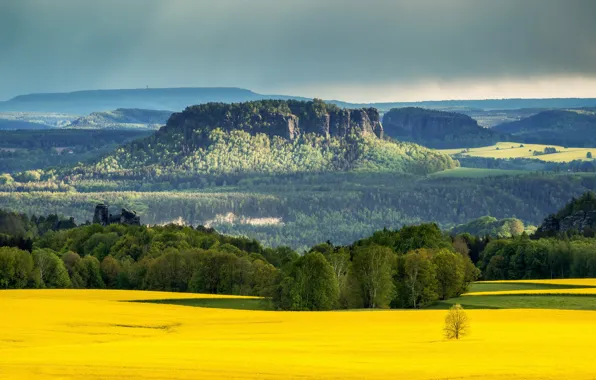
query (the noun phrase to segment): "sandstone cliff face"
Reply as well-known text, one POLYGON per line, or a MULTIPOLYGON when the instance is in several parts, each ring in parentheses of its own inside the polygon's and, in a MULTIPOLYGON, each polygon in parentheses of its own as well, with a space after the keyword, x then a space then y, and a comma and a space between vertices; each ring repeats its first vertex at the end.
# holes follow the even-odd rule
POLYGON ((538 229, 537 233, 544 236, 552 236, 569 231, 575 231, 583 234, 588 229, 596 230, 596 211, 577 211, 571 215, 567 216, 560 220, 553 216, 549 216, 538 229))
POLYGON ((140 225, 140 217, 134 211, 130 211, 123 208, 120 214, 113 215, 109 213, 108 205, 102 204, 98 204, 95 209, 93 220, 93 224, 99 224, 105 226, 112 224, 135 225, 140 225))
POLYGON ((342 138, 353 134, 359 136, 375 136, 382 139, 384 133, 378 112, 375 108, 359 109, 343 109, 320 102, 274 101, 261 101, 228 105, 222 104, 209 104, 191 107, 182 112, 172 115, 167 124, 159 133, 164 133, 175 130, 184 133, 187 140, 196 140, 215 128, 219 128, 225 131, 242 130, 255 134, 262 133, 272 136, 279 136, 290 140, 294 140, 307 133, 314 133, 329 138, 335 137, 342 138))

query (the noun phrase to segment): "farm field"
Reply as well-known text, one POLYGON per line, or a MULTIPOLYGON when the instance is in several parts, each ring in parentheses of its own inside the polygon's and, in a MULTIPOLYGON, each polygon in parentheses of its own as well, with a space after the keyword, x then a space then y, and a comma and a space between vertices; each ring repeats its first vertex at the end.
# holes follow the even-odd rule
MULTIPOLYGON (((517 142, 500 142, 495 145, 475 148, 469 148, 467 152, 462 154, 465 156, 478 157, 485 157, 501 159, 512 158, 522 158, 535 159, 548 162, 569 162, 575 160, 587 160, 587 153, 592 152, 596 158, 596 148, 585 148, 567 147, 552 145, 530 144, 524 144, 517 142), (534 156, 534 151, 543 152, 546 147, 554 147, 558 151, 557 153, 534 156)), ((461 154, 464 149, 447 149, 438 151, 451 155, 461 154)))
POLYGON ((592 379, 596 369, 592 356, 593 343, 596 338, 596 313, 588 311, 548 310, 468 310, 472 333, 461 341, 448 341, 441 337, 445 310, 317 312, 282 312, 231 310, 128 301, 170 299, 235 298, 192 294, 126 291, 61 290, 0 290, 0 379, 211 379, 224 378, 247 379, 337 379, 364 378, 452 379, 467 378, 500 379, 592 379))
POLYGON ((457 167, 459 168, 450 169, 434 173, 429 175, 429 177, 440 178, 483 178, 501 176, 518 175, 522 175, 527 174, 531 171, 523 170, 511 170, 497 169, 479 168, 457 167))
POLYGON ((505 281, 485 281, 477 282, 471 285, 469 292, 460 297, 438 302, 430 307, 433 309, 447 309, 455 304, 460 304, 466 309, 555 309, 578 310, 596 310, 596 279, 556 279, 554 280, 527 280, 505 281))

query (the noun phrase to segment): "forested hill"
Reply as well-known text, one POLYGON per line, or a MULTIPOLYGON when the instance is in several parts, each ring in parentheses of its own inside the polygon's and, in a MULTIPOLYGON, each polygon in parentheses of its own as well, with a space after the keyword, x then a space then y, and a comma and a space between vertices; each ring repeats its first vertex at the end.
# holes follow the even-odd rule
POLYGON ((139 109, 124 109, 120 108, 113 111, 95 112, 87 116, 81 117, 71 122, 66 128, 111 129, 157 129, 164 125, 172 114, 172 111, 149 110, 139 109))
POLYGON ((386 135, 398 140, 414 142, 432 148, 460 148, 491 145, 498 141, 500 137, 499 133, 480 126, 477 121, 468 116, 463 114, 412 107, 393 109, 384 115, 383 124, 386 135))
POLYGON ((582 109, 558 110, 548 110, 518 121, 498 125, 492 128, 501 133, 511 134, 513 140, 528 143, 591 147, 596 146, 596 108, 584 108, 582 109))
POLYGON ((166 125, 150 137, 127 144, 93 165, 81 166, 74 171, 74 176, 80 176, 154 179, 165 176, 171 179, 205 176, 244 176, 254 174, 277 174, 355 170, 378 171, 388 171, 417 174, 426 174, 458 166, 457 162, 445 155, 411 143, 392 142, 384 140, 378 111, 372 108, 362 109, 342 109, 319 100, 304 102, 300 101, 267 100, 234 104, 212 103, 190 107, 180 113, 173 114, 166 125))

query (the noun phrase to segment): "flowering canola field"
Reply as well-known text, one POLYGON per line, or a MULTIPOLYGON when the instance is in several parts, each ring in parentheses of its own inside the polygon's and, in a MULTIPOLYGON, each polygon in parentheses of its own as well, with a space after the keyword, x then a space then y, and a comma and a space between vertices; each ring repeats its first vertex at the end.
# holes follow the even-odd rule
POLYGON ((202 295, 127 291, 53 290, 0 291, 0 379, 218 379, 223 378, 246 379, 469 379, 593 379, 596 369, 593 353, 596 340, 596 312, 553 310, 467 310, 471 323, 471 335, 459 341, 446 341, 441 337, 445 310, 403 311, 277 312, 212 309, 149 303, 119 302, 125 300, 209 297, 202 295))
POLYGON ((577 287, 575 288, 532 289, 520 290, 479 291, 466 293, 464 296, 502 295, 596 295, 596 278, 583 278, 581 279, 561 279, 539 280, 525 280, 503 281, 482 281, 477 284, 510 284, 514 283, 521 284, 528 284, 549 285, 558 286, 567 285, 577 287))

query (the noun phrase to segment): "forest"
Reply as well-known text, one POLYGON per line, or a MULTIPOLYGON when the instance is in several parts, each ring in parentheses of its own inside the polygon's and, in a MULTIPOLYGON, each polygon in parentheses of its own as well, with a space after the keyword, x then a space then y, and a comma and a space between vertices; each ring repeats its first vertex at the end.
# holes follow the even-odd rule
MULTIPOLYGON (((91 288, 138 289, 263 296, 271 301, 271 307, 283 310, 322 310, 360 308, 420 308, 464 293, 470 283, 478 279, 524 279, 590 277, 596 276, 596 220, 582 230, 569 230, 555 236, 543 238, 520 231, 509 239, 443 232, 435 223, 406 226, 396 230, 383 229, 348 245, 334 245, 329 242, 315 245, 302 255, 288 247, 267 248, 254 239, 224 235, 204 226, 138 226, 85 224, 77 227, 73 220, 56 216, 38 217, 8 212, 0 212, 0 288, 91 288)), ((583 211, 596 210, 596 194, 588 193, 570 202, 554 216, 561 218, 583 211)))
POLYGON ((592 107, 583 107, 585 108, 554 110, 546 110, 521 120, 502 124, 495 126, 494 130, 500 133, 509 134, 514 141, 520 141, 525 143, 546 144, 552 144, 568 146, 591 147, 595 146, 596 140, 593 136, 594 125, 596 127, 596 109, 592 107))
POLYGON ((434 225, 425 225, 388 233, 401 243, 394 246, 376 237, 360 241, 350 246, 336 247, 328 243, 317 245, 302 256, 287 247, 265 248, 255 240, 225 236, 205 227, 159 226, 85 225, 77 227, 56 223, 50 230, 43 232, 39 227, 47 220, 56 220, 55 215, 42 220, 33 217, 29 223, 24 215, 2 213, 2 228, 19 219, 30 229, 25 232, 26 239, 33 242, 27 247, 10 247, 11 240, 3 238, 0 250, 0 287, 5 288, 86 288, 139 289, 224 294, 254 295, 270 297, 273 308, 287 310, 326 310, 340 308, 422 307, 437 299, 454 297, 465 291, 468 284, 477 278, 479 273, 467 256, 456 252, 449 238, 434 225))
POLYGON ((42 169, 48 171, 52 168, 73 166, 80 162, 91 161, 109 153, 122 144, 149 135, 148 131, 112 130, 88 130, 66 129, 48 129, 44 130, 32 130, 0 131, 0 173, 12 174, 29 170, 38 170, 42 169))
MULTIPOLYGON (((483 178, 450 177, 449 172, 461 164, 449 156, 413 143, 397 142, 383 136, 378 111, 368 108, 346 110, 317 100, 309 102, 269 100, 234 104, 213 103, 190 107, 172 116, 167 125, 155 133, 132 131, 62 130, 38 131, 35 139, 28 139, 28 131, 7 132, 1 154, 12 158, 2 160, 6 172, 0 175, 0 208, 34 215, 62 214, 72 217, 79 225, 90 219, 90 210, 98 203, 135 210, 147 224, 177 223, 210 226, 225 234, 250 237, 269 247, 288 246, 302 254, 321 241, 328 240, 337 245, 348 245, 383 228, 398 229, 405 225, 436 223, 443 229, 450 229, 488 215, 499 220, 514 218, 529 226, 539 224, 543 218, 565 204, 569 197, 596 190, 596 176, 592 174, 593 162, 551 163, 519 162, 527 171, 520 175, 492 176, 489 170, 483 178), (121 146, 112 151, 104 152, 112 144, 121 146), (85 162, 71 164, 83 157, 91 157, 85 162), (67 150, 62 143, 80 146, 67 150)), ((462 165, 513 169, 518 162, 499 160, 460 158, 462 165)), ((460 121, 460 116, 437 112, 438 117, 460 121)))
POLYGON ((124 207, 138 212, 145 224, 160 224, 178 221, 193 225, 210 225, 227 234, 248 236, 258 240, 267 246, 289 246, 303 253, 318 242, 329 240, 338 245, 344 245, 365 237, 382 228, 399 229, 402 225, 435 222, 445 230, 487 215, 500 219, 515 217, 530 225, 538 225, 546 215, 553 213, 568 202, 569 197, 596 190, 596 177, 590 175, 537 173, 525 175, 478 178, 449 178, 419 177, 389 173, 346 172, 334 173, 255 177, 243 180, 234 185, 174 191, 158 191, 162 185, 164 190, 170 189, 170 184, 157 182, 149 188, 140 188, 133 182, 88 181, 84 193, 63 183, 53 184, 42 182, 18 183, 11 178, 3 184, 0 176, 0 208, 38 215, 57 213, 74 217, 79 224, 91 219, 93 209, 97 203, 106 203, 115 208, 124 207))

